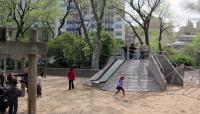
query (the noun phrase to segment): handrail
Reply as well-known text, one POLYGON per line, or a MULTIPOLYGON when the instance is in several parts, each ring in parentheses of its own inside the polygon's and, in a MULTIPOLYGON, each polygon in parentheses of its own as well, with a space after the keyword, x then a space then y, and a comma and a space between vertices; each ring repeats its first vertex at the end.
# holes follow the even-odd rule
POLYGON ((196 68, 193 68, 189 66, 183 66, 186 68, 193 70, 200 70, 200 69, 196 68))
POLYGON ((112 56, 108 57, 107 57, 105 62, 104 63, 101 68, 104 68, 109 60, 112 56))
POLYGON ((161 72, 163 73, 164 71, 164 69, 162 65, 161 64, 161 63, 158 58, 156 54, 155 57, 157 61, 159 66, 162 70, 161 72))
MULTIPOLYGON (((153 53, 162 53, 160 54, 165 55, 165 53, 168 57, 167 58, 176 66, 178 66, 178 64, 170 57, 169 53, 166 52, 168 51, 153 51, 153 53)), ((178 70, 181 70, 179 67, 178 68, 178 70)), ((165 56, 165 57, 166 57, 167 56, 165 56)))
MULTIPOLYGON (((144 55, 145 56, 145 60, 149 60, 150 58, 150 56, 148 56, 148 59, 147 56, 148 55, 150 54, 148 53, 146 53, 142 55, 144 55)), ((136 56, 140 56, 141 54, 135 54, 129 53, 129 55, 136 56)), ((140 58, 139 58, 136 60, 140 60, 140 58)))
MULTIPOLYGON (((176 66, 179 66, 170 56, 167 52, 164 53, 168 55, 171 62, 175 64, 176 68, 178 68, 178 70, 181 70, 181 68, 176 66)), ((166 56, 165 55, 165 57, 166 57, 166 56)), ((178 73, 179 73, 179 72, 178 71, 178 73)))
POLYGON ((166 90, 167 88, 167 83, 165 79, 164 75, 160 69, 160 68, 157 61, 155 57, 154 58, 152 54, 150 57, 152 61, 152 65, 156 66, 154 67, 150 67, 150 69, 155 68, 156 68, 156 72, 154 69, 154 72, 151 73, 153 73, 156 80, 160 86, 161 88, 162 86, 162 90, 166 90), (157 75, 158 72, 160 76, 157 75))

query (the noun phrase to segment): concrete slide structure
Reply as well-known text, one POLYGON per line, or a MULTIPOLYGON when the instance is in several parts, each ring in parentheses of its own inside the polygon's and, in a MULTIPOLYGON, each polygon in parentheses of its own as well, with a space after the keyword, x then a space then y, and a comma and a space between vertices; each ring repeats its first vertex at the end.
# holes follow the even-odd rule
POLYGON ((181 75, 176 69, 170 62, 165 55, 153 55, 157 58, 157 62, 161 65, 158 65, 161 67, 159 68, 163 70, 162 71, 168 84, 172 84, 176 85, 183 86, 183 77, 181 75))
MULTIPOLYGON (((168 78, 166 78, 167 72, 171 71, 178 75, 176 71, 168 60, 164 57, 157 57, 157 55, 150 55, 150 58, 146 60, 127 60, 119 59, 114 62, 110 67, 106 66, 107 71, 102 69, 102 72, 95 74, 90 80, 92 86, 95 86, 105 90, 112 91, 116 91, 117 82, 121 76, 124 76, 125 78, 124 82, 124 86, 123 86, 126 91, 154 91, 162 91, 167 90, 167 84, 168 78)), ((173 82, 181 85, 183 79, 179 76, 175 76, 174 75, 173 82)))
POLYGON ((103 86, 102 89, 108 90, 111 91, 115 91, 116 89, 117 81, 119 80, 120 76, 124 76, 125 77, 124 84, 124 89, 127 91, 161 91, 162 89, 152 73, 150 72, 148 68, 149 66, 149 60, 142 61, 138 60, 126 60, 124 63, 112 76, 103 86))

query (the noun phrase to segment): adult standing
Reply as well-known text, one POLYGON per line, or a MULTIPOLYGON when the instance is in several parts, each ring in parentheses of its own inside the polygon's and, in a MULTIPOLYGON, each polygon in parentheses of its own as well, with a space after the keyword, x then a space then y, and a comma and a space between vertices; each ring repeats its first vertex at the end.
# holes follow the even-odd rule
POLYGON ((6 92, 6 88, 1 85, 0 86, 0 114, 5 114, 7 108, 9 104, 8 103, 8 97, 4 95, 6 92))
POLYGON ((8 90, 8 94, 9 108, 9 114, 17 114, 18 104, 18 97, 22 96, 21 95, 21 91, 18 87, 17 89, 17 80, 15 79, 13 79, 11 83, 11 85, 9 89, 8 90))
POLYGON ((75 80, 75 74, 73 68, 70 68, 67 75, 68 76, 69 84, 69 90, 74 89, 74 85, 73 81, 75 80))
POLYGON ((145 58, 145 47, 142 41, 140 47, 139 45, 140 53, 140 60, 144 60, 145 58))
POLYGON ((4 73, 0 71, 0 85, 3 87, 5 83, 5 78, 3 74, 4 73))

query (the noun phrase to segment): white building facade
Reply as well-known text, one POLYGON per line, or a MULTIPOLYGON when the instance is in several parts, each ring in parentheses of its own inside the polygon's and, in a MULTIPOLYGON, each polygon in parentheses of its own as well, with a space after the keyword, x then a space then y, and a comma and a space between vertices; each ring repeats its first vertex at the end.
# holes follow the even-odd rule
MULTIPOLYGON (((109 9, 106 13, 105 11, 104 22, 104 31, 111 33, 115 38, 125 40, 125 22, 118 14, 117 16, 113 9, 109 9)), ((71 13, 70 14, 66 20, 64 25, 61 30, 63 32, 67 32, 78 35, 83 35, 83 31, 80 26, 81 26, 80 23, 79 16, 77 11, 75 11, 71 13)), ((96 31, 96 26, 95 21, 93 17, 92 9, 91 8, 87 8, 85 12, 84 17, 85 25, 87 25, 87 27, 91 32, 96 31)), ((56 34, 59 26, 59 23, 58 20, 56 23, 55 32, 56 34)), ((71 5, 71 9, 72 7, 74 10, 75 6, 73 2, 71 5)), ((64 10, 65 6, 64 5, 60 5, 62 8, 63 6, 63 11, 66 11, 64 10)))

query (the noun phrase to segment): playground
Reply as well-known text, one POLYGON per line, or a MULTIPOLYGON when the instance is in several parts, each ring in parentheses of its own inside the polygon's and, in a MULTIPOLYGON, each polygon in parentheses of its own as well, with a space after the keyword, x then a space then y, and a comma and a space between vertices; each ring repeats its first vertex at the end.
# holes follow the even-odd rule
POLYGON ((187 3, 182 1, 175 8, 171 2, 176 0, 85 0, 81 1, 77 0, 48 0, 44 1, 26 0, 11 1, 1 0, 0 3, 0 95, 0 114, 200 114, 200 28, 200 19, 192 15, 199 12, 200 0, 191 0, 187 3), (178 13, 178 6, 182 6, 184 12, 188 8, 188 12, 178 13), (183 15, 187 24, 183 20, 179 15, 183 15), (182 14, 191 14, 185 16, 182 14))
MULTIPOLYGON (((199 105, 200 107, 200 100, 198 100, 198 96, 200 92, 200 89, 195 89, 195 92, 193 87, 187 88, 183 88, 180 90, 172 91, 156 92, 150 93, 152 92, 127 92, 124 97, 121 92, 115 99, 113 96, 114 92, 106 91, 96 88, 85 85, 81 83, 89 79, 87 78, 77 78, 75 82, 75 89, 71 91, 68 90, 68 82, 65 77, 57 77, 49 76, 43 80, 43 94, 42 98, 37 98, 37 113, 40 114, 99 114, 156 114, 199 114, 200 110, 199 105), (189 95, 174 94, 177 93, 182 93, 185 91, 189 95)), ((27 96, 20 98, 19 103, 19 110, 18 114, 27 114, 27 96)), ((191 71, 185 73, 185 77, 191 77, 191 71)))

